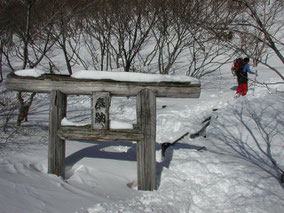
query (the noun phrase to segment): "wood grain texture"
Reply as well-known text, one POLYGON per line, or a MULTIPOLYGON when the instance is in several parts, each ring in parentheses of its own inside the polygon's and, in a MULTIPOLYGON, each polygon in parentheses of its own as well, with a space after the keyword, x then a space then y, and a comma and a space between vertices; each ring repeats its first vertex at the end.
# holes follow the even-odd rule
POLYGON ((58 129, 59 129, 61 125, 61 121, 66 115, 66 111, 67 99, 66 95, 59 91, 52 91, 51 94, 50 110, 49 121, 49 131, 48 154, 48 173, 55 174, 64 178, 65 178, 65 140, 63 140, 58 137, 58 129))
POLYGON ((92 129, 90 125, 81 127, 73 126, 61 126, 61 127, 58 131, 58 135, 61 139, 70 140, 79 140, 100 141, 139 141, 144 138, 144 137, 141 131, 137 129, 111 129, 107 130, 101 129, 102 130, 96 129, 92 129))
POLYGON ((156 97, 184 98, 198 98, 200 95, 200 84, 196 83, 184 82, 126 82, 110 80, 98 80, 76 79, 69 76, 63 75, 50 75, 46 74, 36 78, 32 77, 20 77, 13 74, 9 74, 5 82, 7 89, 11 90, 31 92, 44 93, 49 93, 53 90, 59 90, 65 94, 86 95, 90 95, 94 92, 109 92, 113 96, 136 96, 141 90, 146 88, 150 90, 154 93, 156 97))
POLYGON ((142 89, 137 96, 137 115, 138 125, 143 133, 144 137, 137 145, 137 164, 138 190, 155 190, 157 186, 156 185, 156 152, 155 148, 156 142, 156 98, 154 94, 151 90, 147 89, 142 89))

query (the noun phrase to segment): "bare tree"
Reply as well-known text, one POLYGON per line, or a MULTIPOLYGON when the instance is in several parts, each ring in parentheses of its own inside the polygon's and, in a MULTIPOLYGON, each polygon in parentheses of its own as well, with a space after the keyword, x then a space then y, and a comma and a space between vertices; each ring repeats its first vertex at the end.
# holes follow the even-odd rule
POLYGON ((25 102, 23 97, 22 92, 18 92, 18 93, 17 97, 20 104, 19 113, 17 121, 17 125, 20 126, 22 122, 23 121, 27 122, 28 120, 28 113, 31 105, 36 94, 35 92, 33 93, 29 96, 29 100, 25 102))
MULTIPOLYGON (((111 52, 113 48, 111 48, 111 41, 113 37, 113 29, 114 23, 117 19, 112 19, 112 9, 111 2, 107 1, 100 1, 99 4, 93 4, 91 8, 88 9, 88 13, 85 19, 85 25, 84 32, 85 30, 84 39, 85 45, 92 60, 93 65, 95 69, 102 70, 108 70, 113 68, 113 61, 112 59, 113 57, 115 62, 117 57, 113 54, 111 52)), ((116 62, 117 68, 119 66, 116 62)))
MULTIPOLYGON (((84 0, 80 1, 70 0, 65 0, 61 1, 58 1, 56 6, 58 11, 57 18, 55 23, 55 27, 53 33, 53 38, 56 42, 57 47, 62 51, 66 65, 69 75, 72 75, 73 71, 72 69, 74 65, 81 65, 87 70, 89 66, 88 60, 83 57, 81 53, 82 49, 82 44, 86 44, 86 49, 90 51, 92 44, 88 42, 86 35, 88 34, 88 27, 92 20, 92 12, 94 12, 95 5, 99 4, 100 0, 84 0)), ((90 57, 93 57, 91 51, 90 57)))
MULTIPOLYGON (((7 66, 13 71, 19 69, 17 62, 21 62, 21 69, 33 68, 39 65, 50 49, 55 44, 51 40, 52 24, 54 17, 55 9, 51 2, 46 0, 12 0, 10 1, 2 1, 0 6, 1 10, 0 20, 1 28, 1 41, 3 42, 2 53, 7 66), (48 11, 41 9, 43 8, 48 8, 48 11), (12 17, 10 14, 17 14, 12 17)), ((18 93, 18 100, 20 100, 19 115, 24 114, 20 112, 26 113, 25 117, 27 117, 28 109, 26 111, 26 102, 22 93, 18 93)), ((35 94, 28 97, 30 105, 31 104, 35 94)), ((19 126, 22 122, 18 122, 19 126)), ((21 120, 19 116, 19 121, 21 120)))
POLYGON ((187 5, 180 5, 173 7, 175 5, 173 1, 169 1, 168 4, 162 5, 157 8, 159 11, 158 15, 159 19, 158 18, 158 23, 153 30, 152 33, 154 36, 156 42, 156 46, 158 58, 158 69, 161 74, 169 74, 170 70, 177 59, 179 55, 180 55, 187 45, 187 41, 190 34, 188 30, 188 27, 178 20, 180 16, 176 16, 177 10, 178 10, 187 5))
POLYGON ((18 107, 18 105, 17 101, 13 95, 11 94, 13 93, 4 92, 2 91, 0 95, 0 113, 1 121, 2 121, 0 125, 1 129, 3 129, 3 132, 6 132, 7 128, 8 128, 9 122, 13 117, 15 112, 18 107))
POLYGON ((237 5, 241 10, 240 14, 234 23, 231 27, 231 29, 239 40, 238 44, 231 43, 232 47, 239 51, 248 56, 252 56, 255 61, 257 66, 258 62, 268 67, 272 70, 284 81, 284 77, 278 69, 271 64, 270 57, 273 52, 280 60, 284 64, 284 58, 281 52, 284 48, 283 37, 284 33, 283 32, 284 21, 283 17, 284 5, 283 1, 279 0, 260 0, 256 1, 242 0, 232 0, 233 4, 237 5))
POLYGON ((156 45, 148 59, 153 60, 153 58, 157 56, 159 72, 163 74, 169 74, 174 64, 176 64, 179 57, 186 53, 188 60, 188 68, 187 75, 198 77, 208 74, 217 70, 226 63, 227 59, 223 59, 220 63, 220 55, 226 51, 225 49, 220 47, 219 43, 232 38, 231 32, 228 29, 228 25, 234 20, 235 14, 227 10, 227 3, 223 0, 196 0, 192 1, 180 0, 170 0, 165 3, 159 2, 155 8, 158 12, 158 20, 152 33, 156 41, 156 45))
POLYGON ((73 47, 72 46, 72 39, 76 37, 75 36, 72 31, 74 30, 70 27, 69 19, 70 21, 70 18, 61 13, 60 14, 60 18, 59 18, 55 28, 55 31, 53 32, 54 40, 55 40, 57 45, 59 46, 60 50, 62 50, 64 57, 68 73, 70 74, 68 75, 72 75, 72 61, 74 58, 75 54, 73 50, 77 48, 73 47))
POLYGON ((223 44, 231 40, 233 35, 229 29, 229 26, 236 17, 236 12, 234 11, 228 10, 228 2, 223 0, 211 1, 213 0, 203 0, 196 3, 194 11, 198 11, 198 14, 193 14, 195 18, 194 21, 188 23, 190 27, 191 36, 191 40, 188 45, 189 59, 189 65, 187 75, 193 76, 199 78, 203 76, 214 72, 220 69, 223 65, 227 63, 229 59, 228 53, 228 48, 225 48, 223 44))
POLYGON ((72 40, 77 38, 76 35, 76 30, 75 25, 73 25, 74 18, 76 9, 78 9, 78 4, 80 3, 75 3, 75 6, 72 1, 70 2, 66 0, 63 1, 60 1, 56 2, 57 11, 58 11, 55 23, 54 24, 54 30, 52 34, 54 40, 56 44, 62 52, 64 57, 67 69, 69 75, 72 75, 72 68, 75 55, 75 51, 77 51, 77 47, 72 46, 77 44, 78 42, 77 41, 73 43, 72 40))
POLYGON ((116 20, 113 24, 113 35, 116 41, 112 44, 112 48, 116 53, 116 55, 120 58, 125 71, 128 72, 130 71, 135 59, 141 50, 147 43, 149 39, 150 32, 155 23, 156 19, 156 13, 154 13, 149 9, 149 5, 147 0, 134 0, 126 1, 121 5, 116 4, 118 3, 113 4, 113 15, 112 20, 116 20))
POLYGON ((203 45, 207 46, 203 48, 199 46, 199 44, 193 41, 193 45, 188 48, 191 60, 189 61, 189 65, 188 70, 186 75, 198 78, 200 78, 204 76, 219 70, 220 68, 230 60, 230 58, 227 54, 227 49, 225 49, 221 46, 213 42, 209 42, 203 43, 203 45))
POLYGON ((12 0, 7 3, 4 3, 2 9, 2 16, 5 21, 4 23, 7 27, 3 31, 2 35, 6 35, 5 38, 3 50, 4 57, 7 64, 11 69, 11 70, 15 70, 15 65, 10 61, 12 56, 15 61, 15 57, 22 63, 21 68, 24 69, 28 67, 31 68, 36 67, 43 59, 48 51, 54 44, 51 40, 52 24, 54 18, 53 14, 55 9, 48 0, 27 0, 23 1, 17 0, 12 0), (41 10, 44 4, 49 10, 47 15, 47 11, 41 10), (14 17, 10 16, 10 13, 15 13, 18 15, 14 17))
POLYGON ((178 58, 187 47, 191 38, 189 26, 185 21, 185 19, 189 20, 188 18, 192 8, 192 1, 182 1, 184 0, 174 1, 170 0, 165 3, 158 1, 154 5, 158 18, 155 26, 152 31, 152 34, 155 40, 156 45, 153 52, 150 54, 154 55, 150 58, 154 59, 152 58, 157 55, 158 67, 159 73, 164 74, 169 74, 173 66, 178 58))

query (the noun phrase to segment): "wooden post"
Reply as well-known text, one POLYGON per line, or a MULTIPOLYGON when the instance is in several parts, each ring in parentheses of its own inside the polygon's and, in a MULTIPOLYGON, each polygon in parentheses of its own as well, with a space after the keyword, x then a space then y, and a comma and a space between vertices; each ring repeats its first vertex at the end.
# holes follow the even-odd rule
POLYGON ((66 115, 67 96, 63 93, 57 90, 53 90, 51 93, 50 111, 49 118, 49 132, 48 155, 48 173, 55 174, 64 178, 65 178, 65 140, 63 140, 59 138, 57 133, 61 125, 61 121, 66 115))
POLYGON ((136 110, 137 116, 137 123, 139 127, 144 135, 143 139, 137 143, 137 172, 138 186, 138 190, 152 190, 156 189, 156 158, 155 154, 156 150, 155 151, 156 135, 156 98, 154 94, 151 90, 147 89, 143 89, 138 93, 137 98, 137 112, 136 110))
POLYGON ((106 92, 95 92, 97 93, 92 93, 91 104, 91 108, 92 113, 91 118, 92 129, 109 129, 110 122, 109 119, 109 110, 111 102, 111 100, 110 93, 106 92))

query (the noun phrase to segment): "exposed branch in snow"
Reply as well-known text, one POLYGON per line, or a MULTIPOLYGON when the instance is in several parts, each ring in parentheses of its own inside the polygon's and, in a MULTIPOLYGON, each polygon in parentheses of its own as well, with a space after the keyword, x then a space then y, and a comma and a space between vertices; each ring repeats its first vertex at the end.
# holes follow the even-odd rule
POLYGON ((189 134, 189 132, 186 133, 171 143, 170 142, 166 142, 161 144, 161 148, 162 156, 165 156, 165 153, 168 147, 173 146, 179 141, 183 139, 183 138, 189 134))

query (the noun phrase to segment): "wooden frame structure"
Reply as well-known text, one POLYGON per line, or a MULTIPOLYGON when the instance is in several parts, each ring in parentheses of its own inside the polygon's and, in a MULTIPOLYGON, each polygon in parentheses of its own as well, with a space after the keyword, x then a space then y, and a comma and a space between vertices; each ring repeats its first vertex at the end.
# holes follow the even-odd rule
POLYGON ((19 91, 43 93, 51 93, 49 123, 48 163, 48 173, 55 174, 59 176, 65 177, 65 140, 117 141, 137 141, 137 148, 136 152, 137 158, 137 182, 139 190, 152 190, 156 189, 156 158, 155 154, 156 132, 156 97, 185 98, 198 98, 200 95, 200 83, 184 82, 132 82, 109 80, 110 79, 100 80, 76 79, 69 76, 55 75, 43 75, 39 77, 21 77, 14 74, 8 74, 6 81, 6 85, 7 89, 19 91), (109 110, 112 96, 136 96, 136 105, 137 123, 133 129, 109 129, 109 110), (66 116, 67 102, 67 95, 91 95, 91 125, 81 126, 61 126, 62 119, 66 116))

